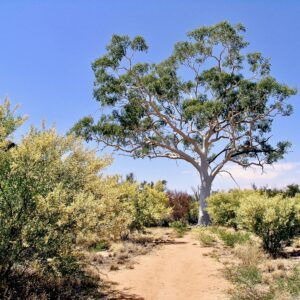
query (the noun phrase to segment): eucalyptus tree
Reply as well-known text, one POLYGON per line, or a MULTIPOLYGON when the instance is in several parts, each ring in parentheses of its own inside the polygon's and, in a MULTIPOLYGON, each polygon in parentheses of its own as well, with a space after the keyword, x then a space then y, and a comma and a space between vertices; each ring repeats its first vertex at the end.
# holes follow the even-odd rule
POLYGON ((89 116, 82 119, 72 129, 89 140, 93 140, 121 151, 135 158, 166 158, 174 160, 183 160, 191 164, 198 172, 201 185, 199 224, 206 224, 210 222, 206 209, 206 198, 210 195, 212 183, 218 174, 229 171, 225 169, 227 163, 233 163, 245 168, 270 164, 282 158, 290 144, 284 141, 276 144, 272 143, 270 134, 273 120, 279 116, 289 116, 292 112, 292 107, 285 101, 291 96, 296 94, 296 90, 278 82, 270 73, 270 62, 258 52, 247 52, 248 43, 244 38, 245 27, 241 24, 233 25, 225 21, 209 27, 201 27, 188 33, 186 40, 175 44, 173 52, 168 58, 157 64, 144 62, 148 47, 143 37, 137 36, 132 39, 128 36, 113 35, 104 55, 94 61, 92 67, 95 74, 94 97, 100 103, 103 114, 96 120, 89 116))

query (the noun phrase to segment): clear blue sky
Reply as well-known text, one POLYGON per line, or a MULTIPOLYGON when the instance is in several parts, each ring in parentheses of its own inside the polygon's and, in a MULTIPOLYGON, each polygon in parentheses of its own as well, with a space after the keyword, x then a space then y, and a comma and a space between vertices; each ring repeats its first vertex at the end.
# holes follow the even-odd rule
MULTIPOLYGON (((233 1, 199 0, 163 0, 141 1, 109 0, 105 1, 79 0, 43 0, 38 1, 20 0, 1 0, 0 5, 0 98, 9 97, 13 104, 22 104, 21 112, 29 115, 29 119, 22 132, 26 130, 30 124, 40 125, 44 118, 49 125, 55 123, 60 133, 64 133, 80 118, 97 110, 97 103, 92 99, 93 75, 90 65, 93 60, 104 53, 104 48, 113 33, 145 36, 150 46, 149 59, 158 62, 170 54, 175 41, 184 39, 186 32, 203 25, 211 25, 223 20, 228 20, 233 23, 242 22, 247 28, 246 36, 251 45, 251 49, 260 51, 272 60, 272 73, 277 79, 294 87, 300 87, 299 82, 300 61, 299 57, 300 41, 300 1, 288 0, 284 1, 240 0, 233 1)), ((239 169, 231 167, 242 187, 252 182, 259 184, 279 185, 294 182, 300 183, 300 110, 299 95, 291 100, 295 109, 293 117, 279 120, 274 127, 274 138, 287 139, 293 142, 292 152, 288 154, 285 160, 271 169, 267 175, 261 178, 259 172, 245 174, 239 169)), ((126 174, 133 171, 140 180, 167 179, 170 187, 189 190, 191 186, 199 184, 198 179, 189 165, 162 160, 150 161, 116 157, 116 161, 108 172, 126 174)), ((217 180, 214 188, 226 188, 234 186, 231 180, 224 177, 217 180)))

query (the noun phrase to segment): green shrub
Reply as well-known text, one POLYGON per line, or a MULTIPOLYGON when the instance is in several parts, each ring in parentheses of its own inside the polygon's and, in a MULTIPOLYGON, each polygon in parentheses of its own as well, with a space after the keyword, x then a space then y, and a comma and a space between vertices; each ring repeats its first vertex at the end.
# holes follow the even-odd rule
POLYGON ((207 201, 208 205, 207 209, 209 213, 212 220, 213 224, 221 226, 225 226, 237 228, 238 225, 236 217, 237 215, 237 211, 240 205, 241 200, 249 193, 255 193, 252 191, 247 191, 233 190, 229 192, 222 192, 216 193, 210 196, 207 201))
POLYGON ((39 137, 33 131, 15 148, 1 153, 0 178, 2 187, 0 193, 0 263, 1 275, 6 276, 11 272, 14 266, 20 264, 25 266, 35 262, 44 273, 51 270, 56 273, 67 274, 74 269, 76 261, 72 251, 72 240, 76 235, 76 222, 70 219, 66 203, 70 201, 70 211, 74 208, 73 204, 79 199, 66 193, 63 181, 54 183, 53 173, 58 169, 57 158, 60 154, 59 145, 55 150, 51 146, 50 135, 44 135, 44 140, 39 137), (47 171, 49 167, 53 168, 52 173, 47 171), (30 142, 32 146, 28 147, 30 142))
POLYGON ((250 241, 245 244, 240 245, 234 249, 234 256, 238 258, 238 264, 231 264, 225 268, 225 274, 228 280, 230 280, 234 285, 230 292, 232 300, 270 300, 274 299, 274 292, 272 288, 267 287, 262 289, 263 279, 262 274, 258 266, 263 261, 265 257, 261 250, 256 243, 250 241))
POLYGON ((70 275, 80 269, 82 249, 97 244, 104 240, 110 240, 119 239, 128 233, 129 227, 133 222, 144 225, 156 224, 168 214, 167 199, 162 182, 141 185, 136 183, 121 182, 119 176, 103 176, 100 172, 112 162, 110 157, 98 158, 96 150, 84 147, 83 142, 72 135, 64 136, 59 135, 54 128, 38 130, 33 127, 29 133, 22 138, 16 148, 8 138, 22 122, 23 118, 15 117, 8 104, 0 106, 0 264, 0 277, 5 278, 17 268, 36 270, 39 274, 61 276, 70 275))
POLYGON ((191 224, 197 224, 198 220, 199 212, 199 201, 192 199, 190 202, 189 206, 188 219, 188 223, 191 224))
POLYGON ((223 241, 225 245, 229 247, 233 247, 237 244, 243 244, 250 240, 250 235, 249 233, 237 232, 233 232, 223 229, 219 229, 217 232, 218 237, 223 241))
POLYGON ((256 265, 240 265, 238 266, 233 266, 225 268, 225 274, 228 280, 230 280, 235 286, 230 292, 232 300, 270 300, 274 299, 273 291, 269 290, 262 290, 259 286, 262 282, 262 275, 259 269, 256 265))
POLYGON ((298 184, 290 184, 289 186, 288 184, 285 190, 284 195, 286 197, 290 197, 290 198, 294 197, 298 194, 300 193, 300 188, 298 184))
POLYGON ((178 237, 183 237, 186 232, 188 231, 188 227, 186 223, 181 221, 175 221, 171 223, 170 222, 169 226, 174 229, 178 237))
MULTIPOLYGON (((293 198, 288 198, 281 194, 271 197, 265 193, 254 191, 244 191, 234 190, 227 193, 223 192, 212 195, 208 200, 208 210, 214 224, 225 226, 230 226, 234 228, 242 228, 246 229, 262 238, 263 248, 272 255, 276 256, 283 247, 290 243, 293 238, 299 234, 300 230, 300 195, 293 198)), ((233 236, 232 234, 224 233, 219 237, 228 245, 233 245, 236 240, 243 239, 243 236, 233 236)))
POLYGON ((94 243, 99 240, 116 238, 128 227, 130 214, 124 203, 120 199, 123 189, 117 176, 103 177, 99 173, 111 163, 111 158, 98 158, 95 150, 84 148, 82 141, 72 136, 59 136, 55 129, 43 130, 31 129, 29 133, 21 139, 17 147, 7 147, 8 138, 7 133, 12 133, 20 121, 19 117, 15 119, 8 113, 9 108, 0 106, 0 250, 0 277, 6 278, 17 269, 25 270, 29 269, 45 275, 66 276, 77 272, 81 264, 80 260, 81 256, 80 247, 84 243, 94 243))
POLYGON ((238 267, 234 268, 233 269, 231 275, 231 280, 236 283, 239 284, 243 284, 248 286, 252 286, 262 282, 262 275, 257 266, 251 265, 239 265, 238 267))
POLYGON ((299 233, 300 223, 300 213, 299 198, 282 198, 282 196, 277 196, 272 198, 262 195, 253 194, 248 196, 242 201, 238 210, 238 221, 240 225, 261 237, 263 244, 263 248, 272 255, 276 256, 282 248, 292 240, 299 233))
POLYGON ((129 183, 127 199, 131 209, 131 217, 130 230, 142 230, 146 227, 159 225, 163 223, 163 221, 169 218, 172 209, 168 205, 168 199, 167 195, 165 191, 165 185, 163 181, 159 181, 154 184, 150 183, 146 183, 140 184, 136 182, 129 183))

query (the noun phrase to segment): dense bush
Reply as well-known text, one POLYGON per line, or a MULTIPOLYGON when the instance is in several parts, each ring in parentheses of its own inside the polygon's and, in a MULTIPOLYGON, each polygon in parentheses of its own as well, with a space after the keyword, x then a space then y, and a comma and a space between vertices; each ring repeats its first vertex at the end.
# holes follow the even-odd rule
POLYGON ((168 205, 172 208, 171 219, 173 221, 186 221, 188 218, 191 199, 190 195, 184 192, 172 191, 168 191, 167 196, 168 194, 168 205))
POLYGON ((198 220, 199 212, 199 203, 198 199, 196 199, 192 198, 189 204, 188 221, 188 223, 193 224, 197 224, 198 220))
POLYGON ((127 200, 129 204, 131 211, 131 215, 130 228, 140 230, 148 226, 154 226, 159 225, 165 220, 169 218, 172 209, 168 207, 168 199, 167 195, 165 191, 165 185, 163 181, 159 181, 154 184, 150 183, 146 183, 140 184, 136 182, 127 182, 128 189, 127 192, 127 200))
POLYGON ((0 232, 1 236, 0 245, 0 267, 1 275, 6 276, 15 266, 32 267, 44 274, 52 274, 64 276, 76 272, 79 266, 80 246, 92 246, 100 242, 118 239, 127 234, 129 229, 133 227, 139 229, 145 226, 155 225, 168 216, 170 210, 167 206, 167 198, 162 181, 155 184, 141 184, 129 182, 122 182, 118 176, 101 176, 101 171, 112 162, 110 158, 99 158, 94 150, 86 149, 79 140, 70 135, 66 137, 58 135, 54 129, 42 130, 31 129, 30 133, 23 138, 18 146, 6 151, 4 147, 0 153, 0 232))
POLYGON ((170 216, 169 222, 180 221, 187 222, 191 224, 196 224, 198 220, 199 208, 199 201, 187 193, 186 192, 172 191, 168 191, 167 196, 168 194, 168 205, 172 210, 170 216))
POLYGON ((170 211, 167 207, 167 198, 162 181, 155 184, 140 184, 128 181, 122 182, 120 176, 103 176, 101 171, 111 163, 111 159, 107 157, 99 158, 95 150, 85 148, 80 140, 71 135, 67 136, 59 136, 55 129, 39 130, 32 128, 28 134, 20 140, 18 147, 9 141, 9 137, 24 120, 19 117, 15 117, 7 102, 0 109, 0 265, 0 272, 2 279, 6 278, 17 270, 35 269, 39 274, 61 276, 65 276, 80 272, 80 264, 84 261, 80 259, 82 247, 90 247, 112 239, 118 239, 127 234, 131 226, 139 228, 156 224, 167 217, 170 211))
POLYGON ((282 196, 277 196, 270 198, 264 195, 259 196, 254 194, 248 196, 242 201, 238 211, 238 221, 241 226, 253 232, 262 238, 263 246, 264 249, 274 256, 276 256, 280 250, 294 238, 299 233, 300 223, 300 198, 287 198, 283 199, 282 196))
POLYGON ((0 231, 1 235, 0 248, 0 262, 1 274, 6 275, 15 265, 34 266, 44 273, 50 272, 59 275, 65 275, 74 271, 77 267, 76 257, 78 253, 76 246, 79 242, 87 242, 99 238, 115 236, 125 229, 130 215, 126 211, 118 199, 120 192, 117 179, 112 177, 104 178, 98 175, 101 170, 111 162, 109 158, 99 159, 94 151, 85 149, 80 142, 72 136, 64 137, 58 135, 54 129, 40 131, 32 128, 30 133, 24 137, 17 147, 1 152, 0 169, 0 180, 1 184, 0 195, 0 231))
POLYGON ((238 190, 234 190, 229 192, 222 192, 214 194, 208 198, 208 210, 214 224, 224 226, 229 226, 235 228, 243 228, 252 232, 262 238, 263 248, 268 252, 274 256, 299 233, 300 216, 299 197, 293 193, 297 190, 294 186, 286 189, 286 193, 291 193, 294 197, 288 199, 287 194, 277 193, 276 196, 272 196, 268 193, 260 190, 254 191, 246 190, 242 191, 238 190))
POLYGON ((119 238, 128 231, 132 216, 132 203, 128 202, 126 196, 130 189, 129 185, 121 182, 118 176, 101 176, 101 171, 112 162, 110 158, 98 158, 95 150, 87 149, 83 146, 81 141, 71 135, 66 137, 58 135, 54 129, 46 130, 39 130, 32 128, 28 134, 20 140, 17 146, 10 141, 10 136, 23 122, 22 118, 14 116, 14 112, 7 102, 0 106, 0 251, 0 273, 2 278, 6 278, 11 273, 19 269, 23 272, 27 269, 33 269, 41 274, 68 275, 78 270, 79 265, 78 261, 80 246, 94 244, 100 241, 119 238))
POLYGON ((245 196, 245 192, 238 190, 233 190, 229 192, 219 192, 214 194, 209 197, 207 201, 208 205, 207 209, 209 213, 212 220, 213 224, 217 225, 226 226, 237 228, 238 225, 236 217, 237 213, 237 209, 239 208, 241 199, 245 196))
POLYGON ((169 216, 170 210, 167 206, 168 201, 163 182, 159 182, 155 184, 139 184, 135 182, 124 181, 118 176, 103 176, 102 172, 111 162, 111 158, 107 157, 99 158, 95 150, 85 148, 80 140, 71 135, 61 136, 53 129, 38 130, 34 128, 16 145, 10 141, 10 135, 23 123, 24 119, 20 117, 15 117, 15 111, 10 109, 9 103, 5 102, 0 108, 0 265, 0 277, 3 279, 19 270, 23 272, 29 269, 45 275, 65 276, 80 272, 82 248, 91 247, 115 239, 119 239, 128 233, 130 228, 134 227, 138 229, 143 227, 157 224, 169 216))

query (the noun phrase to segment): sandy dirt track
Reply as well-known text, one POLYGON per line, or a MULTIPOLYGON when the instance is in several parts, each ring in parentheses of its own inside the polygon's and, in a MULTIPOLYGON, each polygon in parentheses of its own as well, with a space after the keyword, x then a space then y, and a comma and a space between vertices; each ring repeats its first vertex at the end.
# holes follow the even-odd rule
POLYGON ((166 300, 194 300, 198 299, 209 300, 218 300, 227 299, 225 290, 229 288, 229 284, 222 276, 221 271, 222 265, 212 258, 203 254, 208 253, 211 249, 201 247, 192 239, 190 235, 186 235, 184 238, 176 239, 174 243, 165 245, 149 254, 138 257, 134 269, 127 269, 109 272, 108 276, 110 280, 116 283, 116 288, 122 292, 124 299, 166 300))

